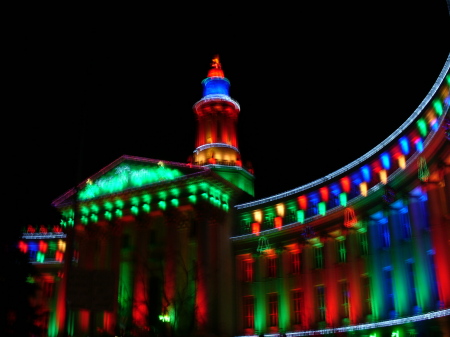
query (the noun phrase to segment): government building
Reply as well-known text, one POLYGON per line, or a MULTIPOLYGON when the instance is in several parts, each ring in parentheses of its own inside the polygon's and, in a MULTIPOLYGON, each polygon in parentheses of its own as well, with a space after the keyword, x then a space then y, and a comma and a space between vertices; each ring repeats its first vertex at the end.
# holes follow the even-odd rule
POLYGON ((230 82, 225 76, 218 56, 214 57, 206 78, 202 81, 203 97, 192 107, 197 123, 195 146, 190 162, 182 163, 123 155, 54 200, 52 204, 61 214, 61 223, 52 227, 26 228, 18 245, 40 272, 35 281, 41 288, 34 301, 46 309, 41 324, 49 337, 124 336, 292 337, 313 335, 382 337, 387 336, 450 336, 450 120, 448 114, 450 103, 450 54, 440 75, 420 105, 402 125, 384 141, 363 156, 322 178, 263 199, 255 199, 253 169, 245 166, 239 150, 237 128, 240 106, 229 94, 230 82))

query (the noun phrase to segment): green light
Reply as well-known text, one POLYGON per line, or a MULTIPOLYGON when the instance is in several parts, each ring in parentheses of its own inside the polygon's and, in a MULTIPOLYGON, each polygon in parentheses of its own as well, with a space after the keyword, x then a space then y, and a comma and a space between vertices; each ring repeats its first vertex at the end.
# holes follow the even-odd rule
POLYGON ((443 113, 443 108, 442 103, 439 99, 435 99, 433 102, 433 106, 435 111, 438 116, 441 116, 443 113))
POLYGON ((417 121, 417 126, 419 130, 419 132, 422 136, 426 136, 427 134, 427 128, 426 121, 422 118, 417 121))
POLYGON ((322 202, 318 203, 318 211, 320 215, 325 216, 326 212, 326 204, 325 202, 322 202))
POLYGON ((170 194, 173 195, 173 196, 178 198, 180 194, 180 189, 178 188, 173 188, 171 189, 170 190, 170 194))
POLYGON ((150 204, 151 200, 151 195, 149 194, 144 194, 146 195, 142 195, 142 201, 148 204, 150 204))
POLYGON ((132 206, 131 209, 131 213, 135 215, 137 215, 139 212, 139 208, 136 206, 132 206))
POLYGON ((92 204, 90 209, 91 209, 92 212, 97 213, 99 212, 99 208, 98 205, 94 204, 92 204))
POLYGON ((209 198, 208 197, 208 194, 206 193, 202 193, 201 196, 205 199, 209 198))
POLYGON ((192 185, 189 185, 187 189, 188 189, 189 193, 194 194, 196 194, 198 190, 198 186, 194 184, 190 184, 192 185))
POLYGON ((115 201, 115 204, 117 208, 122 209, 123 209, 124 205, 124 202, 121 200, 119 199, 115 201))
POLYGON ((88 221, 88 218, 86 216, 82 216, 81 219, 81 223, 87 225, 88 221))
POLYGON ((112 219, 112 213, 109 211, 105 211, 104 215, 105 219, 110 220, 112 219))
POLYGON ((120 209, 116 209, 115 213, 116 217, 120 217, 119 218, 123 216, 123 211, 120 209))
POLYGON ((297 222, 304 223, 305 218, 305 214, 303 210, 297 210, 297 222))
POLYGON ((166 202, 162 200, 158 202, 158 205, 160 209, 165 210, 167 206, 166 207, 166 202))
POLYGON ((179 200, 175 198, 170 200, 172 201, 171 202, 172 206, 177 207, 179 206, 179 200))
POLYGON ((197 200, 197 199, 196 195, 189 195, 188 200, 189 198, 189 201, 195 204, 197 200))
POLYGON ((228 212, 229 210, 229 205, 225 203, 222 205, 223 210, 228 212))
POLYGON ((143 208, 144 212, 148 212, 146 213, 150 212, 150 205, 148 203, 144 203, 142 206, 142 210, 143 208))
POLYGON ((88 207, 84 206, 82 206, 80 210, 80 211, 82 215, 87 215, 89 214, 89 210, 88 207))
POLYGON ((95 214, 91 214, 90 218, 92 222, 98 222, 98 216, 95 214))
POLYGON ((104 204, 104 208, 109 211, 112 211, 113 207, 114 207, 112 202, 105 202, 104 204))
POLYGON ((339 194, 340 205, 344 207, 348 206, 347 205, 347 193, 343 192, 339 194))
POLYGON ((158 193, 158 198, 161 199, 165 200, 166 199, 168 195, 167 191, 162 191, 158 193))
POLYGON ((159 319, 163 322, 170 322, 170 318, 169 315, 159 315, 159 319))
POLYGON ((136 206, 138 206, 140 202, 138 197, 134 197, 130 198, 130 201, 131 205, 136 206))
POLYGON ((182 176, 181 171, 161 166, 143 167, 137 164, 122 164, 96 181, 88 184, 79 192, 79 199, 84 200, 94 198, 103 195, 120 192, 128 188, 133 188, 160 182, 166 180, 172 180, 182 176))
POLYGON ((45 254, 39 251, 38 253, 37 251, 36 260, 38 262, 43 263, 45 258, 45 254))

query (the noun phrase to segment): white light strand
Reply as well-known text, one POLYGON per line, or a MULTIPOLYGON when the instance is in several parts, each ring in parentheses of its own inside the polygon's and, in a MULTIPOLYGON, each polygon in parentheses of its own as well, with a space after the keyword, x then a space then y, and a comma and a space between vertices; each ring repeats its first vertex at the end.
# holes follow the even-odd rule
MULTIPOLYGON (((365 330, 399 325, 438 318, 448 316, 450 315, 450 309, 444 309, 446 310, 435 311, 424 314, 409 317, 377 322, 357 325, 334 328, 330 328, 317 330, 313 330, 293 332, 289 332, 285 333, 286 337, 308 336, 313 335, 323 335, 335 333, 365 330)), ((277 334, 264 334, 263 337, 280 337, 281 333, 277 334)), ((252 336, 234 336, 237 337, 249 337, 258 336, 254 335, 252 336)))
POLYGON ((450 52, 447 59, 447 60, 437 80, 429 92, 419 106, 407 120, 393 133, 371 150, 359 158, 347 165, 323 177, 294 189, 265 198, 235 206, 236 209, 242 209, 259 205, 283 198, 303 191, 328 181, 338 176, 365 161, 381 150, 386 147, 404 131, 424 110, 444 80, 447 73, 450 67, 450 52))

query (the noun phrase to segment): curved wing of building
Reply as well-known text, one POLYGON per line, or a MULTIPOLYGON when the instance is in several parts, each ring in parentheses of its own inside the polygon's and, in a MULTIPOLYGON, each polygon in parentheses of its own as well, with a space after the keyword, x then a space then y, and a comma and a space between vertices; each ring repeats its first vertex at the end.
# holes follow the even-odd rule
POLYGON ((238 329, 243 335, 276 334, 284 333, 291 336, 358 332, 366 336, 389 336, 426 335, 425 330, 445 331, 443 335, 449 335, 450 295, 450 185, 450 144, 448 111, 450 104, 450 54, 440 74, 427 96, 409 118, 385 140, 363 156, 334 172, 300 187, 262 199, 235 206, 238 218, 232 239, 235 255, 236 271, 237 315, 238 329))

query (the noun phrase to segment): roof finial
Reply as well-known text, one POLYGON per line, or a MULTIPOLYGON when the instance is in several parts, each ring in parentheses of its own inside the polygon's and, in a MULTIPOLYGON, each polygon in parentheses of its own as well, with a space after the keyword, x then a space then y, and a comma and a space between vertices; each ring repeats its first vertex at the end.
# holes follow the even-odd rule
POLYGON ((212 68, 219 69, 221 69, 221 65, 219 59, 219 55, 215 55, 213 59, 212 60, 212 65, 211 63, 212 68))
POLYGON ((224 78, 224 74, 222 70, 221 64, 219 59, 219 55, 217 54, 212 58, 211 68, 208 73, 208 76, 206 77, 219 77, 224 78))

